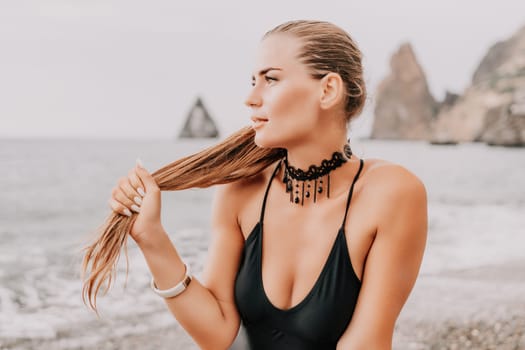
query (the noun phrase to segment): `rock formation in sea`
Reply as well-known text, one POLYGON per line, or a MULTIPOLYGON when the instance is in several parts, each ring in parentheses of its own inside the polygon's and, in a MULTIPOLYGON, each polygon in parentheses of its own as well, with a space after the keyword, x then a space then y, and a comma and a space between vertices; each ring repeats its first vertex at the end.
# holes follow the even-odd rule
POLYGON ((443 101, 437 103, 429 92, 424 74, 408 45, 404 44, 391 60, 392 73, 380 84, 377 92, 375 116, 371 138, 426 139, 434 143, 451 143, 481 141, 493 145, 516 146, 525 146, 525 25, 509 39, 497 43, 490 48, 473 75, 471 84, 460 96, 448 92, 443 101))
POLYGON ((179 138, 214 138, 219 136, 218 128, 213 120, 209 114, 203 103, 201 98, 199 97, 190 111, 187 118, 183 128, 179 134, 179 138))
POLYGON ((525 146, 525 89, 514 92, 512 103, 498 106, 489 110, 486 115, 486 120, 485 127, 481 135, 480 140, 490 145, 513 146, 525 146))
POLYGON ((380 84, 377 90, 374 121, 372 129, 371 138, 388 139, 428 139, 431 135, 431 128, 437 112, 438 104, 431 95, 424 72, 417 60, 413 50, 410 44, 404 43, 392 57, 390 61, 391 73, 380 84))
POLYGON ((524 91, 525 87, 525 26, 507 40, 497 43, 490 48, 480 63, 473 76, 471 84, 453 106, 448 109, 440 110, 434 129, 434 138, 440 140, 453 140, 460 142, 482 141, 493 145, 516 146, 525 146, 524 114, 516 110, 525 103, 524 91))

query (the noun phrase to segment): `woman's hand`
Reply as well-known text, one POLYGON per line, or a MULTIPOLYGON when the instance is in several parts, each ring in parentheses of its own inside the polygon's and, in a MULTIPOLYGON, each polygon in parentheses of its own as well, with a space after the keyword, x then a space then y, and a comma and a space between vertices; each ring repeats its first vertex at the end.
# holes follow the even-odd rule
POLYGON ((157 232, 163 232, 161 221, 161 196, 160 189, 151 175, 142 165, 138 159, 136 166, 130 170, 127 177, 123 177, 119 179, 117 185, 112 189, 109 204, 112 210, 119 214, 129 216, 138 215, 131 229, 130 234, 134 240, 138 243, 143 240, 151 238, 157 232))

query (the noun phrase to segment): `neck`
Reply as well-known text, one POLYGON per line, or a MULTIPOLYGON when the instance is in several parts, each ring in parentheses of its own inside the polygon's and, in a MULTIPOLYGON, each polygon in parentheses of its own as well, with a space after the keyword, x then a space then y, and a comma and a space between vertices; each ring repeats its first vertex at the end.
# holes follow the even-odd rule
MULTIPOLYGON (((339 189, 334 188, 334 179, 338 184, 340 176, 343 176, 344 172, 336 171, 346 163, 348 158, 345 154, 346 134, 346 130, 333 128, 331 132, 316 133, 311 138, 305 137, 299 142, 294 145, 288 145, 286 167, 283 171, 283 180, 291 202, 304 206, 304 204, 314 203, 325 198, 330 198, 330 192, 334 193, 339 193, 339 189), (334 177, 335 173, 342 173, 339 175, 334 177), (336 156, 334 152, 340 153, 336 156), (312 170, 309 166, 313 166, 312 170)), ((339 188, 340 184, 335 186, 339 188)))
POLYGON ((331 159, 334 152, 339 152, 343 153, 343 149, 346 142, 346 134, 341 134, 336 137, 330 138, 325 137, 324 140, 317 140, 313 142, 306 143, 287 148, 287 152, 288 164, 298 169, 307 170, 310 165, 320 166, 323 160, 327 159, 327 160, 331 159))

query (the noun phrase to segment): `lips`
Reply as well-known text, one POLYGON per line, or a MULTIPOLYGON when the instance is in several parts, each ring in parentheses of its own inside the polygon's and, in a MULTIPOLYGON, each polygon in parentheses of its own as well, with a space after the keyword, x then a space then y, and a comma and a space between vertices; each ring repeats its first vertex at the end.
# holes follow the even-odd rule
POLYGON ((253 129, 261 128, 259 127, 263 126, 267 121, 268 123, 268 119, 266 118, 256 116, 252 116, 251 119, 253 123, 252 126, 253 129))
POLYGON ((251 119, 254 123, 259 122, 267 122, 268 120, 267 118, 255 116, 252 116, 251 119))

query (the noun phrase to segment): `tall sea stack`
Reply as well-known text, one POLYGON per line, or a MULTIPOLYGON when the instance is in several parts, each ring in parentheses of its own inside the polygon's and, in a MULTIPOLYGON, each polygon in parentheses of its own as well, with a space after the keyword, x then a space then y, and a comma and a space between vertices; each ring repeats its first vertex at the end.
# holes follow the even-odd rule
POLYGON ((218 128, 205 107, 201 98, 199 97, 190 111, 187 118, 183 128, 179 134, 179 138, 215 138, 219 136, 218 128))

